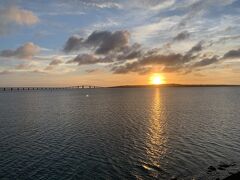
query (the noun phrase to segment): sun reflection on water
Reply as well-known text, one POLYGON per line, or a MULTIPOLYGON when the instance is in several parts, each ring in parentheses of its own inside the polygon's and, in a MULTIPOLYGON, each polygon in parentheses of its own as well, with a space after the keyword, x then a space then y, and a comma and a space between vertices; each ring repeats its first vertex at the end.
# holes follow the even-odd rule
POLYGON ((161 96, 161 89, 157 88, 156 88, 152 99, 150 100, 152 101, 151 106, 151 110, 149 116, 149 124, 146 141, 146 148, 147 146, 146 152, 149 162, 146 162, 149 164, 143 164, 143 167, 148 170, 150 170, 153 176, 157 176, 158 174, 158 170, 161 166, 160 161, 163 158, 167 151, 167 136, 165 130, 166 123, 166 119, 165 112, 162 99, 161 96))

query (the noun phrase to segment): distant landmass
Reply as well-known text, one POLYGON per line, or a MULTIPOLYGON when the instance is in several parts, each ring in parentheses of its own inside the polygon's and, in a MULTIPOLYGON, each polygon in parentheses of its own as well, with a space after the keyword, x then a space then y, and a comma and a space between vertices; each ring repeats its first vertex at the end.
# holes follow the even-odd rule
POLYGON ((163 84, 159 85, 128 85, 116 86, 112 86, 108 88, 147 88, 164 87, 228 87, 239 86, 240 88, 240 85, 236 85, 216 84, 217 85, 211 84, 212 85, 208 84, 163 84))

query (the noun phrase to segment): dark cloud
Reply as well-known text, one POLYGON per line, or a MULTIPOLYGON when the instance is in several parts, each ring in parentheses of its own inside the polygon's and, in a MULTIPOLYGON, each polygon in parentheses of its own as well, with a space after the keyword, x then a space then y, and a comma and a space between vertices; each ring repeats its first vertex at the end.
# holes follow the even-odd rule
MULTIPOLYGON (((209 47, 204 41, 200 41, 191 48, 185 53, 175 53, 171 51, 167 51, 166 50, 164 54, 163 48, 156 48, 147 50, 142 48, 141 44, 135 43, 131 45, 128 43, 130 34, 126 31, 118 31, 114 32, 104 31, 95 31, 84 40, 78 37, 70 38, 67 43, 71 49, 75 49, 85 47, 91 49, 90 53, 80 54, 73 59, 66 63, 75 63, 79 65, 87 65, 101 63, 108 63, 108 66, 113 73, 118 74, 124 74, 132 72, 140 74, 145 74, 150 72, 156 67, 160 68, 162 72, 179 72, 187 74, 199 69, 203 69, 199 67, 205 67, 217 63, 222 59, 217 56, 202 55, 203 49, 209 47)), ((186 30, 177 35, 174 39, 177 41, 183 40, 189 38, 189 34, 186 30)), ((231 58, 240 56, 239 50, 232 50, 225 54, 223 58, 233 57, 231 58)), ((89 70, 88 73, 94 72, 93 70, 89 70)))
POLYGON ((173 40, 174 41, 182 41, 188 39, 189 39, 190 35, 191 34, 187 31, 182 31, 184 32, 181 32, 174 37, 173 40))
MULTIPOLYGON (((150 71, 153 66, 159 65, 163 67, 163 72, 172 72, 181 70, 184 66, 184 65, 193 60, 194 60, 199 56, 195 54, 198 53, 203 49, 203 41, 201 41, 195 45, 188 51, 184 54, 177 53, 161 54, 161 49, 155 48, 157 49, 151 49, 147 51, 143 51, 143 50, 140 44, 136 43, 132 45, 129 45, 125 43, 119 43, 123 45, 113 45, 120 48, 110 53, 98 55, 96 50, 96 54, 81 54, 76 57, 72 60, 71 60, 66 63, 76 63, 79 65, 86 65, 100 63, 114 63, 110 66, 112 72, 118 74, 122 74, 132 72, 136 72, 140 74, 144 74, 150 71), (129 60, 131 62, 124 63, 129 60)), ((113 33, 106 33, 105 31, 100 33, 95 32, 90 35, 87 40, 83 41, 92 47, 96 46, 99 48, 103 38, 109 37, 109 34, 115 34, 113 33)), ((203 64, 212 63, 205 60, 201 63, 203 64)))
POLYGON ((86 39, 85 43, 90 46, 95 46, 95 47, 100 45, 105 40, 112 36, 112 32, 108 31, 94 31, 93 33, 89 35, 90 36, 86 39))
POLYGON ((84 48, 88 48, 93 49, 96 54, 106 54, 112 51, 117 51, 126 46, 127 46, 128 42, 129 42, 130 34, 126 31, 117 31, 113 32, 107 31, 94 31, 93 33, 89 35, 87 39, 80 38, 75 36, 70 37, 67 41, 64 47, 63 51, 68 53, 69 52, 81 50, 84 48))
POLYGON ((218 61, 219 63, 219 58, 216 56, 215 56, 211 58, 207 58, 195 63, 195 64, 192 65, 193 68, 200 67, 202 67, 217 63, 218 61))
POLYGON ((181 54, 177 54, 173 53, 172 54, 164 55, 160 54, 158 55, 154 55, 146 57, 145 57, 140 61, 142 65, 162 65, 173 66, 182 64, 189 61, 190 60, 189 57, 185 56, 181 54))
POLYGON ((142 53, 141 45, 137 43, 136 43, 131 46, 125 46, 125 47, 121 49, 121 53, 118 55, 117 59, 120 60, 128 60, 136 58, 141 57, 142 53))
POLYGON ((187 54, 192 55, 193 53, 197 53, 203 50, 204 47, 203 46, 204 41, 201 41, 199 42, 190 49, 187 54))
POLYGON ((78 36, 73 36, 69 38, 66 43, 64 47, 63 51, 67 53, 74 51, 76 51, 80 50, 83 45, 82 46, 83 42, 83 38, 77 37, 78 36))
POLYGON ((123 66, 118 66, 114 67, 111 69, 114 74, 126 74, 130 72, 135 72, 141 74, 145 74, 151 71, 152 68, 151 67, 147 67, 141 66, 142 65, 138 62, 134 62, 132 63, 128 63, 123 66))
POLYGON ((28 43, 27 43, 21 46, 15 50, 9 50, 11 49, 6 50, 2 50, 0 53, 0 56, 5 57, 14 57, 18 58, 23 59, 23 58, 28 59, 32 57, 37 54, 40 50, 40 48, 36 45, 30 42, 28 43))
POLYGON ((79 55, 72 60, 71 60, 66 63, 77 63, 78 65, 82 65, 95 64, 99 62, 99 58, 98 58, 95 56, 91 54, 81 54, 79 55))
POLYGON ((232 58, 232 59, 236 58, 240 58, 240 49, 236 50, 230 50, 229 52, 225 53, 225 56, 224 54, 223 59, 227 59, 232 58))
POLYGON ((67 62, 68 63, 78 63, 78 65, 83 65, 101 63, 110 63, 114 62, 119 64, 123 63, 128 60, 130 60, 141 57, 143 53, 141 47, 141 45, 137 43, 132 44, 134 45, 127 45, 117 50, 107 54, 104 55, 100 54, 102 55, 91 53, 93 54, 88 53, 90 54, 83 53, 85 54, 80 54, 74 58, 74 59, 67 62))
POLYGON ((93 54, 80 54, 73 59, 68 61, 67 64, 73 63, 77 63, 79 66, 84 65, 94 64, 101 63, 110 63, 116 61, 117 59, 116 55, 112 54, 106 55, 107 56, 98 57, 97 55, 93 54))
POLYGON ((177 72, 186 71, 191 72, 193 68, 200 67, 208 66, 208 65, 216 63, 219 61, 219 58, 216 56, 209 58, 205 58, 191 65, 196 59, 200 59, 199 54, 195 55, 195 54, 200 52, 203 48, 203 41, 201 41, 195 45, 188 51, 184 54, 176 53, 162 54, 160 50, 161 49, 152 49, 144 53, 142 52, 141 56, 137 57, 137 61, 127 63, 123 65, 119 65, 113 66, 111 70, 113 71, 113 73, 119 74, 123 74, 131 72, 136 72, 140 74, 143 74, 143 72, 148 72, 155 66, 161 66, 163 67, 162 71, 165 72, 177 72))
POLYGON ((113 50, 117 50, 120 49, 128 44, 129 38, 129 33, 126 31, 117 31, 111 34, 107 37, 103 39, 99 46, 96 50, 96 53, 99 54, 105 54, 113 50))
POLYGON ((172 54, 165 55, 161 54, 152 54, 147 56, 143 56, 140 60, 120 66, 114 67, 112 69, 113 72, 119 74, 123 74, 131 72, 137 72, 141 74, 141 73, 150 71, 152 66, 159 65, 165 66, 165 70, 168 71, 170 71, 170 67, 176 69, 177 69, 183 65, 191 60, 190 56, 184 56, 186 55, 172 53, 172 54))

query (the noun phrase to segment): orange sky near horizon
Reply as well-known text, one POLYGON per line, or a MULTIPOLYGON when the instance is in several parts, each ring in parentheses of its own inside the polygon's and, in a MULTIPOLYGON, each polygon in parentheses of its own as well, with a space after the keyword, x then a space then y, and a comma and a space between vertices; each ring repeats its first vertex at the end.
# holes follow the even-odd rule
MULTIPOLYGON (((66 86, 89 85, 93 85, 105 87, 113 86, 126 85, 145 85, 152 84, 150 80, 152 76, 157 73, 152 73, 144 75, 132 74, 126 74, 122 75, 112 74, 114 75, 104 72, 98 72, 98 74, 76 75, 60 75, 56 76, 42 75, 41 77, 37 76, 29 76, 28 74, 24 75, 21 80, 17 79, 13 79, 7 82, 1 82, 2 78, 0 81, 1 86, 12 86, 13 83, 16 86, 31 86, 36 87, 45 86, 62 87, 66 86)), ((240 84, 240 79, 237 75, 233 76, 230 72, 228 73, 220 73, 213 72, 213 73, 205 75, 203 73, 199 74, 195 74, 181 75, 173 73, 159 73, 164 79, 164 84, 233 84, 237 85, 240 84)))

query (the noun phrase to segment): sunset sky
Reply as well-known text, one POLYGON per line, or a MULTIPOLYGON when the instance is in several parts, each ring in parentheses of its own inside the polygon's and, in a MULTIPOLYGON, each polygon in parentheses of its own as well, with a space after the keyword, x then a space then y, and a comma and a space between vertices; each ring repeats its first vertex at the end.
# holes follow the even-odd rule
POLYGON ((149 84, 153 75, 158 73, 163 78, 163 82, 168 83, 195 84, 240 84, 240 0, 234 0, 114 0, 47 0, 39 1, 17 0, 13 1, 7 0, 1 0, 0 5, 0 86, 55 86, 88 85, 109 86, 120 85, 149 84))

